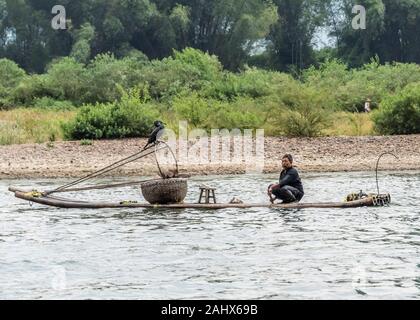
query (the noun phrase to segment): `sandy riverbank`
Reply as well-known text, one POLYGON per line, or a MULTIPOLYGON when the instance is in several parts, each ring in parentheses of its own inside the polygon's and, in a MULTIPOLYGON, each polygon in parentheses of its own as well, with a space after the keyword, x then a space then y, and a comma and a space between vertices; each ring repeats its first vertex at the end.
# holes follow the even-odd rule
MULTIPOLYGON (((384 152, 391 152, 399 156, 399 161, 390 156, 382 158, 380 170, 420 170, 420 135, 404 136, 370 137, 335 137, 313 138, 277 138, 269 137, 265 139, 265 158, 264 173, 279 172, 281 166, 280 159, 283 154, 287 152, 294 154, 296 166, 303 172, 371 171, 375 169, 376 161, 379 155, 384 152)), ((0 146, 0 179, 32 178, 78 177, 88 174, 134 153, 145 145, 146 139, 125 139, 123 140, 95 141, 93 145, 83 146, 78 142, 56 142, 52 145, 45 144, 35 144, 0 146)), ((180 172, 195 175, 220 174, 238 174, 246 172, 243 165, 181 165, 180 172)), ((153 158, 149 157, 123 167, 111 174, 115 176, 150 175, 156 175, 157 169, 153 158)))

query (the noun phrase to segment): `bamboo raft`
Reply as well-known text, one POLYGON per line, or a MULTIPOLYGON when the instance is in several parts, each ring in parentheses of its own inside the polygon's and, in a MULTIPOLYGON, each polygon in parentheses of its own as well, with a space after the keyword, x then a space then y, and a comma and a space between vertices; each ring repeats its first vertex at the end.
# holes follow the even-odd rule
POLYGON ((64 208, 94 209, 109 208, 141 208, 164 209, 186 209, 190 208, 197 209, 220 209, 237 208, 241 209, 252 208, 268 208, 291 209, 318 208, 350 208, 367 207, 382 206, 390 203, 390 195, 370 196, 359 200, 344 202, 316 203, 300 203, 284 204, 232 203, 213 203, 215 204, 188 203, 168 204, 164 205, 132 202, 97 202, 79 201, 48 195, 44 195, 34 192, 30 192, 11 187, 10 186, 9 191, 13 192, 16 197, 30 202, 53 207, 64 208))
MULTIPOLYGON (((344 202, 304 203, 275 204, 269 203, 245 203, 238 201, 234 203, 234 199, 229 203, 217 203, 213 188, 205 187, 200 187, 201 192, 198 203, 183 203, 188 191, 187 182, 178 172, 178 165, 176 157, 168 144, 157 139, 157 133, 163 129, 162 122, 156 121, 154 130, 147 144, 142 150, 126 158, 118 161, 86 176, 49 191, 39 192, 35 190, 27 191, 12 187, 8 188, 16 197, 30 202, 53 207, 64 208, 96 209, 107 208, 141 208, 164 209, 185 209, 192 208, 196 209, 263 208, 295 209, 314 208, 350 208, 384 206, 391 203, 391 198, 389 194, 379 194, 379 187, 377 178, 377 194, 355 193, 348 195, 344 202), (80 184, 128 164, 152 154, 154 154, 161 179, 121 183, 106 185, 98 185, 83 187, 75 187, 80 184), (68 199, 52 195, 58 193, 105 189, 133 186, 140 185, 143 196, 148 203, 140 203, 136 201, 106 202, 93 202, 68 199), (166 174, 162 171, 156 152, 167 148, 175 161, 175 169, 166 174), (201 203, 204 189, 206 193, 206 203, 201 203), (211 198, 215 203, 209 203, 211 198)), ((377 176, 379 160, 384 154, 378 158, 376 170, 377 176)))

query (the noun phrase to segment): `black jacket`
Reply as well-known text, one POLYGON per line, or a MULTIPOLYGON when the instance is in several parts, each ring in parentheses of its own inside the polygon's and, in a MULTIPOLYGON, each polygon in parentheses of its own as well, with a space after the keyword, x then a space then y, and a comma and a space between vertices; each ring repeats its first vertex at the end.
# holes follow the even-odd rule
POLYGON ((297 170, 293 167, 292 168, 283 170, 280 175, 279 182, 280 187, 287 186, 285 185, 291 186, 297 189, 302 192, 303 195, 304 193, 303 186, 297 170))

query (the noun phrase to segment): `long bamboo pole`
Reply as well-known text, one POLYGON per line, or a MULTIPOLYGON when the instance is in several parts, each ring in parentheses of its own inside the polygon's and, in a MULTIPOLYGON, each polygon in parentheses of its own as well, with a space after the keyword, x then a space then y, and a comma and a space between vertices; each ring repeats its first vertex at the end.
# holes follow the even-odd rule
POLYGON ((238 208, 242 209, 249 208, 268 208, 291 209, 318 208, 351 208, 369 206, 373 206, 374 204, 373 198, 369 197, 364 199, 350 202, 324 203, 303 203, 281 204, 232 204, 228 203, 224 204, 208 204, 186 203, 162 205, 158 205, 143 203, 128 203, 90 202, 80 202, 72 200, 67 201, 64 199, 57 199, 46 197, 35 197, 28 193, 17 189, 13 189, 16 197, 24 200, 49 206, 64 208, 98 209, 105 208, 142 208, 165 209, 184 209, 188 208, 203 209, 217 209, 238 208))

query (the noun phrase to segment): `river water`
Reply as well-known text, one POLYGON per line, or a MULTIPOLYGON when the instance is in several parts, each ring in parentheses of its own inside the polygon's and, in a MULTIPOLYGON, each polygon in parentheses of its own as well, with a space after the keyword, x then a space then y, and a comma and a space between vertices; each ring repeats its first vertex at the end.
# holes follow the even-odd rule
MULTIPOLYGON (((0 299, 420 299, 420 172, 381 172, 380 177, 381 192, 391 192, 393 199, 392 206, 381 208, 285 210, 279 209, 235 209, 212 211, 187 209, 183 210, 117 209, 98 210, 60 209, 29 204, 12 196, 6 189, 10 185, 32 188, 46 189, 63 184, 67 180, 0 181, 0 299)), ((333 173, 327 174, 303 174, 306 195, 303 202, 341 201, 347 193, 362 189, 373 193, 376 189, 374 173, 333 173)), ((238 175, 240 176, 197 177, 190 179, 188 201, 198 201, 198 184, 204 183, 217 187, 218 201, 228 202, 234 195, 247 202, 266 202, 266 186, 277 180, 277 175, 238 175)), ((90 192, 71 196, 93 200, 142 200, 139 191, 134 188, 124 188, 119 190, 90 192)), ((115 178, 112 182, 125 181, 115 178)))

